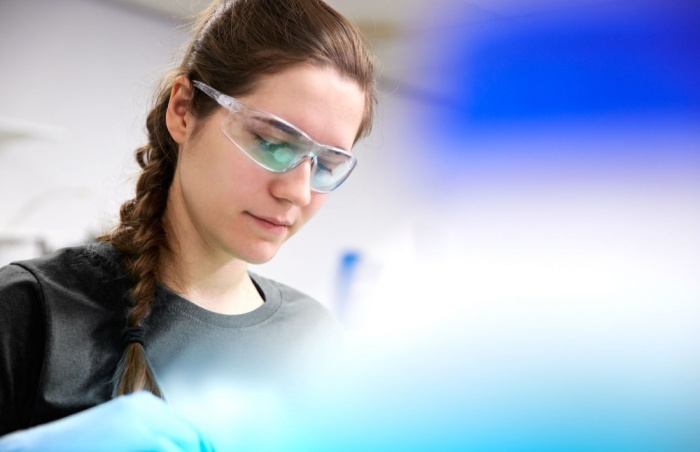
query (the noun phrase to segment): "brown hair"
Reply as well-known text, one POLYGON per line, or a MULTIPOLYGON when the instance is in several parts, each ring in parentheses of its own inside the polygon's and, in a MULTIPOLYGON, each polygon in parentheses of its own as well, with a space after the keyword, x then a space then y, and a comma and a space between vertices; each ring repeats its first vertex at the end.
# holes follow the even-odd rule
MULTIPOLYGON (((256 83, 262 76, 274 74, 292 66, 303 63, 335 68, 342 76, 355 80, 366 96, 364 117, 355 139, 368 135, 371 127, 376 96, 373 59, 360 32, 342 16, 321 0, 236 0, 213 2, 195 25, 193 37, 186 49, 181 64, 163 78, 154 106, 147 118, 148 143, 136 150, 136 160, 142 169, 136 188, 136 196, 122 205, 120 212, 120 224, 101 240, 111 242, 122 255, 122 265, 135 284, 131 292, 132 305, 127 314, 127 329, 141 328, 149 313, 159 279, 160 254, 168 248, 163 218, 178 156, 178 146, 167 131, 165 118, 174 79, 183 74, 191 80, 198 80, 232 96, 253 92, 256 83)), ((141 344, 136 340, 126 344, 115 374, 114 396, 145 389, 162 396, 141 344)), ((203 118, 215 112, 217 104, 207 96, 194 89, 189 108, 194 117, 203 118)))

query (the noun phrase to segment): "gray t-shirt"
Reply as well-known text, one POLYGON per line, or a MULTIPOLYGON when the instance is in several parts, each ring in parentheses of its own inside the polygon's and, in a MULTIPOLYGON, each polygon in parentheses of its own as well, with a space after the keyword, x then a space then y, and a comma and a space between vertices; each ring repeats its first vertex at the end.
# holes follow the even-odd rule
MULTIPOLYGON (((125 322, 130 284, 119 264, 119 255, 110 244, 101 243, 61 250, 49 256, 13 264, 0 269, 0 428, 0 434, 52 421, 111 399, 113 373, 122 351, 121 334, 125 322)), ((322 366, 338 349, 342 340, 340 325, 321 304, 292 288, 257 275, 250 274, 265 302, 257 310, 241 315, 218 314, 202 308, 159 285, 146 326, 146 352, 167 399, 175 404, 209 388, 240 390, 278 391, 294 387, 322 366)))

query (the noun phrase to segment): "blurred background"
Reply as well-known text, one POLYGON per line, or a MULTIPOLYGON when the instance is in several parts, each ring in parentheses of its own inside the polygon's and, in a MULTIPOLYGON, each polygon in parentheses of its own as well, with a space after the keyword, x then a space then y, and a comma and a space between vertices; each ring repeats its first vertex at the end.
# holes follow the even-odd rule
MULTIPOLYGON (((321 425, 349 447, 419 449, 700 451, 700 122, 700 4, 694 0, 434 0, 329 1, 361 27, 373 44, 381 62, 379 114, 372 135, 357 146, 358 168, 318 215, 274 260, 253 270, 300 288, 325 303, 349 329, 359 364, 358 378, 369 396, 328 411, 354 415, 356 425, 330 414, 321 425)), ((145 138, 143 126, 154 86, 187 39, 187 21, 208 2, 137 0, 0 0, 0 265, 91 239, 115 224, 120 203, 132 196, 136 173, 133 151, 145 138)))

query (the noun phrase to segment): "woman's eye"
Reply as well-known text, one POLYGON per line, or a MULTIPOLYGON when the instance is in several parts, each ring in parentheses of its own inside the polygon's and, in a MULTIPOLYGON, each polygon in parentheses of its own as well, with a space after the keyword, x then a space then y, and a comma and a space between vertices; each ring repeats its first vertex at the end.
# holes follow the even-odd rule
POLYGON ((262 137, 256 134, 255 138, 257 142, 259 147, 264 150, 271 152, 274 152, 280 149, 290 149, 293 147, 288 143, 283 141, 279 141, 262 137))
POLYGON ((254 135, 259 147, 264 150, 273 151, 277 148, 286 144, 283 142, 278 142, 264 138, 258 135, 254 135))
POLYGON ((289 143, 282 141, 277 141, 266 139, 256 134, 256 140, 257 140, 259 149, 269 154, 278 163, 285 164, 293 160, 295 156, 295 148, 289 143))
POLYGON ((332 175, 334 170, 326 166, 320 161, 318 161, 317 164, 317 171, 321 172, 325 174, 332 175))

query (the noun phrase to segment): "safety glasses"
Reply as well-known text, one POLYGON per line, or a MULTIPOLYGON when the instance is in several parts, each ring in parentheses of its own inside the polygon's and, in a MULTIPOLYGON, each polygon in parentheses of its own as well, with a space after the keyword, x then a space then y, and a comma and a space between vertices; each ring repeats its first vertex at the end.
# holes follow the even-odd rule
POLYGON ((209 96, 230 112, 222 123, 222 131, 240 149, 257 164, 271 172, 282 173, 293 169, 308 157, 311 161, 310 187, 315 191, 325 193, 331 192, 346 180, 356 165, 356 158, 344 150, 318 143, 297 127, 274 115, 248 106, 229 96, 199 81, 193 81, 193 85, 209 96))

